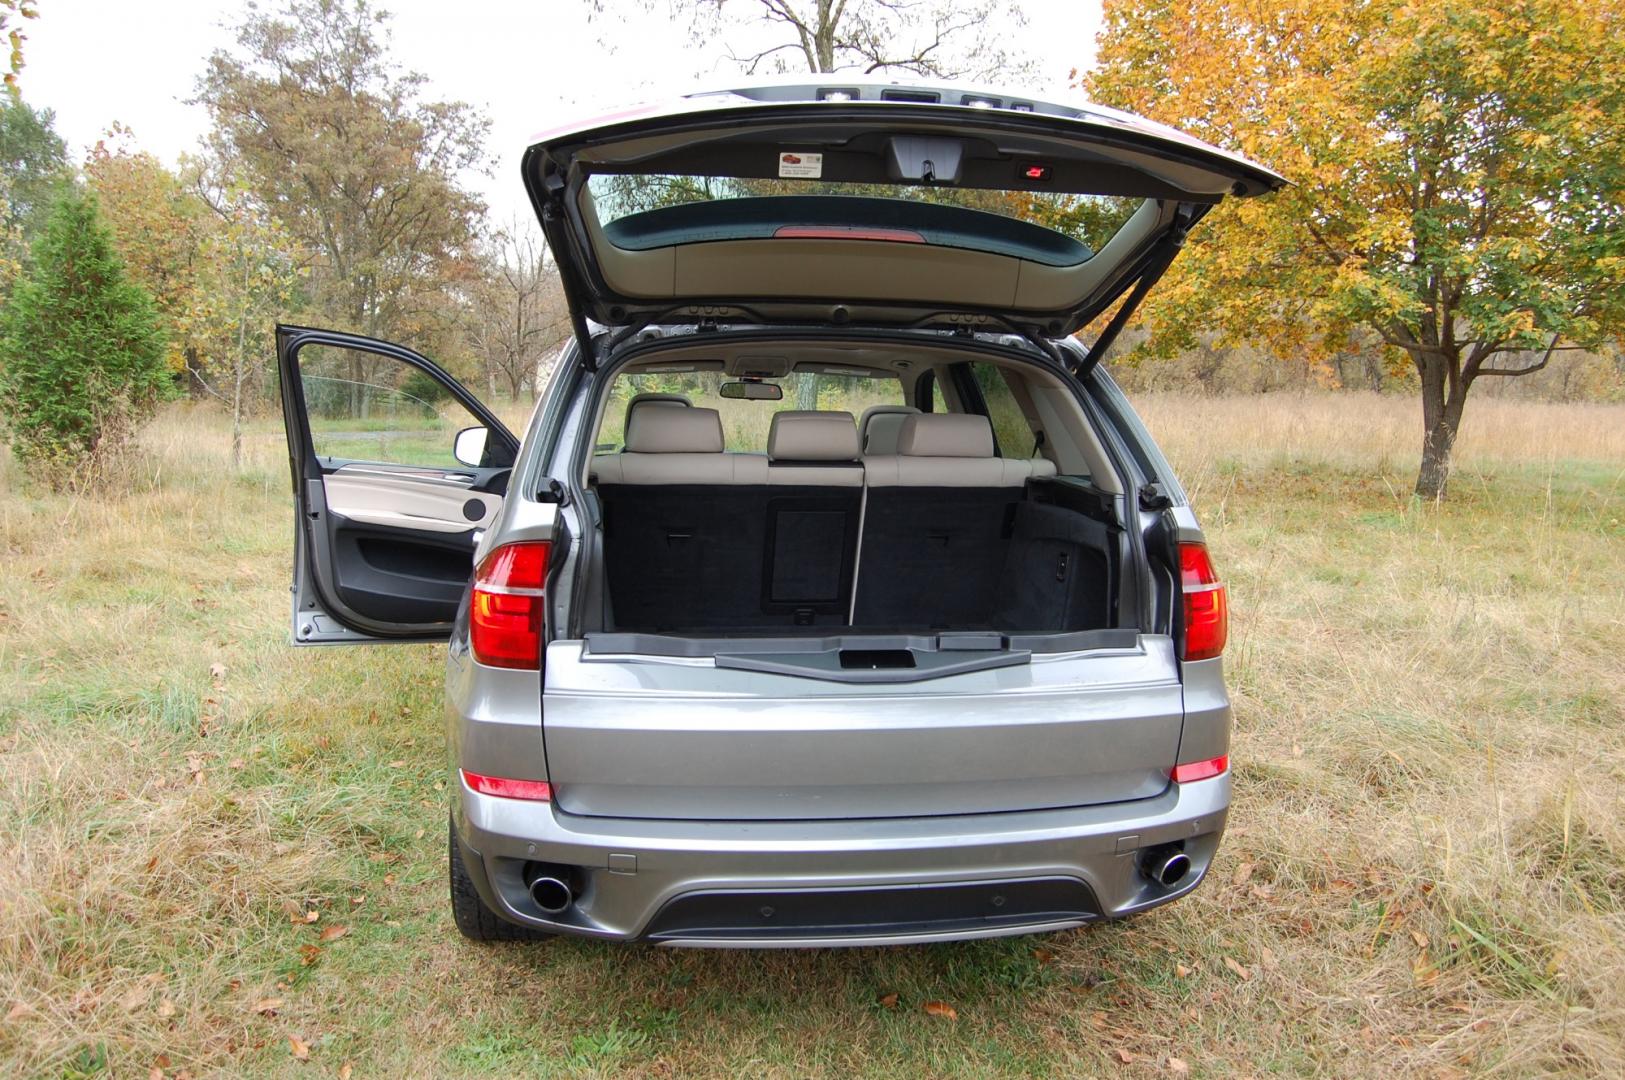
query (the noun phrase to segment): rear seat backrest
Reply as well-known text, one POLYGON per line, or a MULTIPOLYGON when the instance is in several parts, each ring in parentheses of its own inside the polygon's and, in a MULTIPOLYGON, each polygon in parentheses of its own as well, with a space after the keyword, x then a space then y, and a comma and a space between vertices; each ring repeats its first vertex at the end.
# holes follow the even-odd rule
POLYGON ((598 484, 743 485, 767 483, 767 459, 759 454, 724 453, 724 439, 719 413, 713 409, 693 407, 645 407, 633 411, 626 431, 626 449, 620 454, 597 456, 591 462, 591 473, 598 484))
POLYGON ((920 414, 920 410, 911 406, 897 405, 877 405, 864 410, 859 425, 860 442, 864 455, 896 455, 898 439, 903 421, 907 416, 920 414))
POLYGON ((774 485, 861 487, 864 474, 860 460, 857 429, 849 412, 791 411, 778 412, 772 417, 767 446, 768 465, 767 482, 774 485))
POLYGON ((963 413, 919 414, 903 417, 895 455, 864 455, 866 482, 869 487, 1021 487, 1029 478, 1055 475, 1054 464, 1044 459, 1015 459, 995 457, 991 424, 985 416, 963 413))
POLYGON ((1035 475, 1054 475, 1051 462, 997 458, 990 420, 977 414, 917 414, 903 418, 896 455, 865 455, 866 505, 852 623, 874 627, 986 629, 994 625, 1001 578, 1027 480, 1035 475))

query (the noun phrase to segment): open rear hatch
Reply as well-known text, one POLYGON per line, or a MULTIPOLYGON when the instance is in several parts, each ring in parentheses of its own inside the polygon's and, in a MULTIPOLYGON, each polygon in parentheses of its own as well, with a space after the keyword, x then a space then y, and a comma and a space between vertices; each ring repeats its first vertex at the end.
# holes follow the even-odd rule
MULTIPOLYGON (((589 319, 616 329, 589 368, 641 326, 659 322, 1016 330, 1059 359, 1053 337, 1075 332, 1133 286, 1137 297, 1172 256, 1189 225, 1227 195, 1258 195, 1284 182, 1273 172, 1164 127, 1103 109, 1065 107, 1007 95, 846 80, 826 85, 756 87, 686 98, 672 106, 627 113, 541 137, 524 158, 525 179, 560 269, 584 349, 589 319)), ((865 640, 856 629, 923 613, 923 601, 888 619, 865 619, 862 602, 830 648, 795 647, 745 626, 712 633, 756 642, 658 654, 629 635, 554 641, 545 658, 544 740, 557 806, 570 813, 634 818, 766 820, 919 816, 1070 807, 1151 797, 1164 790, 1180 747, 1183 694, 1171 637, 1139 632, 1129 620, 1093 623, 1121 637, 1038 651, 1003 635, 955 633, 1002 618, 925 620, 940 631, 923 642, 865 640)), ((693 521, 727 531, 752 518, 720 512, 721 488, 698 515, 679 486, 659 491, 683 510, 668 528, 644 494, 631 523, 651 531, 648 559, 678 578, 671 541, 696 539, 693 521)), ((867 579, 945 603, 964 574, 925 574, 920 583, 865 549, 867 579)), ((915 516, 946 537, 975 523, 927 491, 915 516)), ((1036 552, 1055 539, 1038 515, 1031 538, 1036 552)), ((1046 589, 1079 564, 1049 562, 1046 589)), ((701 548, 714 572, 727 536, 701 548)), ((676 625, 688 604, 646 622, 676 625)), ((864 544, 872 541, 877 503, 869 502, 864 544)), ((990 556, 984 568, 995 586, 1003 562, 990 556)), ((726 607, 715 591, 698 590, 700 603, 726 607)))
POLYGON ((1007 94, 845 79, 839 83, 759 86, 686 97, 670 105, 623 113, 541 135, 524 158, 524 179, 561 272, 582 341, 587 319, 620 328, 663 320, 1003 327, 1053 337, 1077 331, 1163 257, 1165 245, 1226 195, 1256 195, 1285 183, 1276 173, 1161 125, 1103 108, 1063 106, 1007 94))

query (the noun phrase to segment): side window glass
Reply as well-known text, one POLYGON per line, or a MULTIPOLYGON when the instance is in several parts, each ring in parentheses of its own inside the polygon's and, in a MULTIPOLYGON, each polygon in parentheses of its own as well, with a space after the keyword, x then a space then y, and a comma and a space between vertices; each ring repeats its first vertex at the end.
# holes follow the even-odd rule
POLYGON ((490 460, 495 442, 475 433, 458 435, 473 428, 482 434, 486 429, 442 384, 422 370, 403 361, 362 350, 315 344, 300 348, 297 358, 314 453, 328 464, 349 460, 435 468, 476 467, 499 464, 490 460))
POLYGON ((924 377, 930 390, 930 412, 939 414, 946 413, 950 411, 942 392, 940 381, 937 377, 935 372, 928 372, 924 377))
POLYGON ((974 362, 970 367, 985 402, 996 440, 1000 457, 1025 459, 1037 456, 1033 431, 1009 387, 1004 371, 995 365, 974 362))

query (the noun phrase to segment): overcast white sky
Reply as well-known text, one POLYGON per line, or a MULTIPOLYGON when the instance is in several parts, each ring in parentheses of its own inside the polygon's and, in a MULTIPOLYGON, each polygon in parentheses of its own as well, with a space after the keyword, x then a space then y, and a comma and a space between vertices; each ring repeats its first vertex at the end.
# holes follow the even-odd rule
MULTIPOLYGON (((720 46, 696 48, 685 30, 657 15, 588 25, 586 0, 464 0, 460 5, 428 0, 377 0, 390 13, 395 55, 404 66, 428 75, 430 95, 479 105, 490 118, 491 176, 469 178, 485 196, 498 221, 529 213, 518 177, 518 161, 530 135, 560 122, 642 100, 657 99, 704 83, 723 85, 737 73, 720 46)), ((158 6, 123 0, 41 0, 39 18, 26 24, 26 67, 20 77, 22 94, 31 104, 56 110, 58 127, 77 161, 115 120, 131 128, 138 144, 169 161, 195 148, 208 123, 202 109, 184 104, 209 52, 231 43, 222 19, 235 21, 245 6, 241 1, 171 0, 158 6)), ((1100 17, 1100 0, 1023 0, 1028 25, 1010 27, 1011 46, 1034 57, 1039 75, 1024 89, 1052 101, 1082 98, 1067 86, 1069 70, 1090 64, 1100 17)), ((605 7, 637 9, 633 0, 607 0, 605 7)))

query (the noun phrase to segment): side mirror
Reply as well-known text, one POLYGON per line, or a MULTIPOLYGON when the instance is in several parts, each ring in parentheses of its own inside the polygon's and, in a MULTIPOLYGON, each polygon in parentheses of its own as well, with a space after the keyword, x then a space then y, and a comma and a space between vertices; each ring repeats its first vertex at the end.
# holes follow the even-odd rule
POLYGON ((757 381, 736 381, 721 384, 719 391, 721 398, 732 399, 779 401, 783 396, 783 389, 779 384, 757 381))
POLYGON ((486 447, 489 433, 487 428, 479 426, 459 430, 454 439, 453 456, 459 463, 472 468, 483 467, 486 447))

